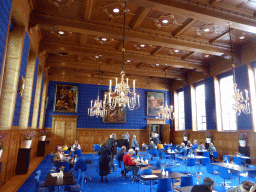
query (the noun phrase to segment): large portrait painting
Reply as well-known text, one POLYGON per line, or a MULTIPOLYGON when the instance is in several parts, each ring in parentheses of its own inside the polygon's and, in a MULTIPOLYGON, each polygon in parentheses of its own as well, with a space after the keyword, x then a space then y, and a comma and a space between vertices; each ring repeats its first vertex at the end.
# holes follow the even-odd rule
POLYGON ((165 105, 164 104, 165 98, 164 93, 158 92, 147 92, 147 116, 158 116, 159 111, 161 106, 165 105))
MULTIPOLYGON (((109 107, 108 103, 108 99, 106 99, 106 106, 107 112, 106 116, 102 118, 103 123, 125 123, 126 121, 126 108, 121 108, 117 106, 116 107, 114 110, 111 110, 109 107)), ((103 91, 103 95, 104 95, 106 91, 103 91)))
POLYGON ((53 107, 54 112, 64 112, 77 113, 78 97, 78 86, 70 85, 63 85, 57 84, 56 87, 55 98, 54 105, 54 109, 53 107))

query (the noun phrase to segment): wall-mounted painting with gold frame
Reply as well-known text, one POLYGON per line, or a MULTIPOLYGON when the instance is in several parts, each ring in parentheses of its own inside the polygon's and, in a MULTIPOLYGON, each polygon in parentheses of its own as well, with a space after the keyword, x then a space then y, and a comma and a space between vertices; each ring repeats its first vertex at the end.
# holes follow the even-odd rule
MULTIPOLYGON (((102 118, 102 122, 105 123, 126 123, 126 108, 121 108, 117 106, 116 107, 114 110, 111 110, 108 105, 108 98, 106 101, 106 107, 107 111, 106 116, 102 118)), ((104 95, 106 91, 103 91, 103 97, 104 95)))
POLYGON ((53 110, 55 112, 77 113, 78 99, 78 86, 70 85, 64 85, 56 84, 55 98, 53 110))

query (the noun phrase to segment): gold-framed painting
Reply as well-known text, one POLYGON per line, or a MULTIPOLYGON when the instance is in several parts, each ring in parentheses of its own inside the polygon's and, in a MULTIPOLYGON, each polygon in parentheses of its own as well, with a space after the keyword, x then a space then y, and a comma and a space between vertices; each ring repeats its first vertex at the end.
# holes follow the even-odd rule
POLYGON ((158 116, 159 111, 161 106, 163 106, 164 105, 165 97, 164 93, 160 92, 149 92, 148 90, 147 95, 147 116, 158 116))
MULTIPOLYGON (((102 122, 105 123, 118 123, 122 124, 126 123, 126 108, 123 108, 116 106, 116 108, 112 110, 110 109, 108 103, 108 99, 106 99, 106 107, 107 111, 106 116, 102 118, 102 122)), ((103 91, 103 97, 105 93, 106 92, 108 91, 103 91)))
POLYGON ((77 113, 78 99, 78 86, 72 85, 56 84, 55 98, 54 103, 53 111, 56 112, 75 113, 77 113))

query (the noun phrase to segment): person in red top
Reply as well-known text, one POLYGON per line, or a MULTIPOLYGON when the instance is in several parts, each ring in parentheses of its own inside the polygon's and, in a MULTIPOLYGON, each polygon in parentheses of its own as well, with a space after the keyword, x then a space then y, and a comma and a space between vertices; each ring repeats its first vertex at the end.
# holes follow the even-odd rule
POLYGON ((125 166, 125 170, 133 170, 133 180, 134 182, 138 182, 140 180, 136 178, 137 174, 139 170, 139 167, 137 167, 135 162, 134 159, 133 157, 132 159, 132 157, 135 152, 133 149, 129 149, 128 152, 128 154, 125 154, 123 157, 123 161, 125 166))

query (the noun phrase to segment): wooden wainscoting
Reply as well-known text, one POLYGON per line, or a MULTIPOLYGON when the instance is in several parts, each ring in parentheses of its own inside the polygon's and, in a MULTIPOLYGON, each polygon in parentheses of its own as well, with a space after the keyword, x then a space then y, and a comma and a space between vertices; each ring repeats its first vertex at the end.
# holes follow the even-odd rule
MULTIPOLYGON (((8 133, 7 138, 5 142, 4 143, 4 149, 2 155, 0 159, 1 166, 0 173, 0 190, 1 192, 1 187, 15 175, 16 166, 17 162, 18 151, 19 149, 22 145, 24 132, 25 132, 33 129, 24 130, 20 130, 16 127, 14 127, 10 130, 1 130, 1 132, 8 133)), ((31 156, 30 160, 34 159, 36 156, 37 149, 38 145, 39 135, 38 133, 37 136, 32 139, 31 152, 31 156)))
MULTIPOLYGON (((73 139, 78 141, 81 146, 83 152, 93 152, 93 144, 100 144, 108 139, 112 133, 115 133, 117 139, 121 139, 123 134, 127 132, 130 134, 130 145, 133 135, 136 135, 137 140, 140 145, 144 142, 148 142, 148 133, 147 129, 128 129, 130 130, 122 129, 99 129, 81 128, 77 128, 76 133, 76 138, 73 139)), ((47 128, 45 129, 50 131, 47 133, 46 142, 47 140, 46 150, 46 154, 50 154, 52 152, 56 153, 56 150, 54 140, 54 134, 52 129, 51 128, 47 128)))
MULTIPOLYGON (((216 132, 218 131, 214 130, 210 131, 212 135, 212 141, 214 144, 216 148, 219 153, 219 156, 222 160, 222 155, 235 155, 238 150, 239 142, 238 137, 239 133, 247 133, 248 138, 247 139, 247 146, 249 146, 250 150, 250 156, 253 158, 252 161, 253 164, 256 164, 256 143, 255 136, 256 138, 256 133, 252 131, 248 131, 228 132, 216 132)), ((202 142, 206 143, 205 132, 201 131, 202 132, 192 131, 185 131, 189 133, 189 138, 187 139, 192 142, 197 139, 198 143, 202 142)), ((184 141, 183 140, 183 135, 184 131, 175 131, 174 133, 173 131, 174 137, 172 138, 174 138, 172 142, 175 144, 179 144, 184 141)))

